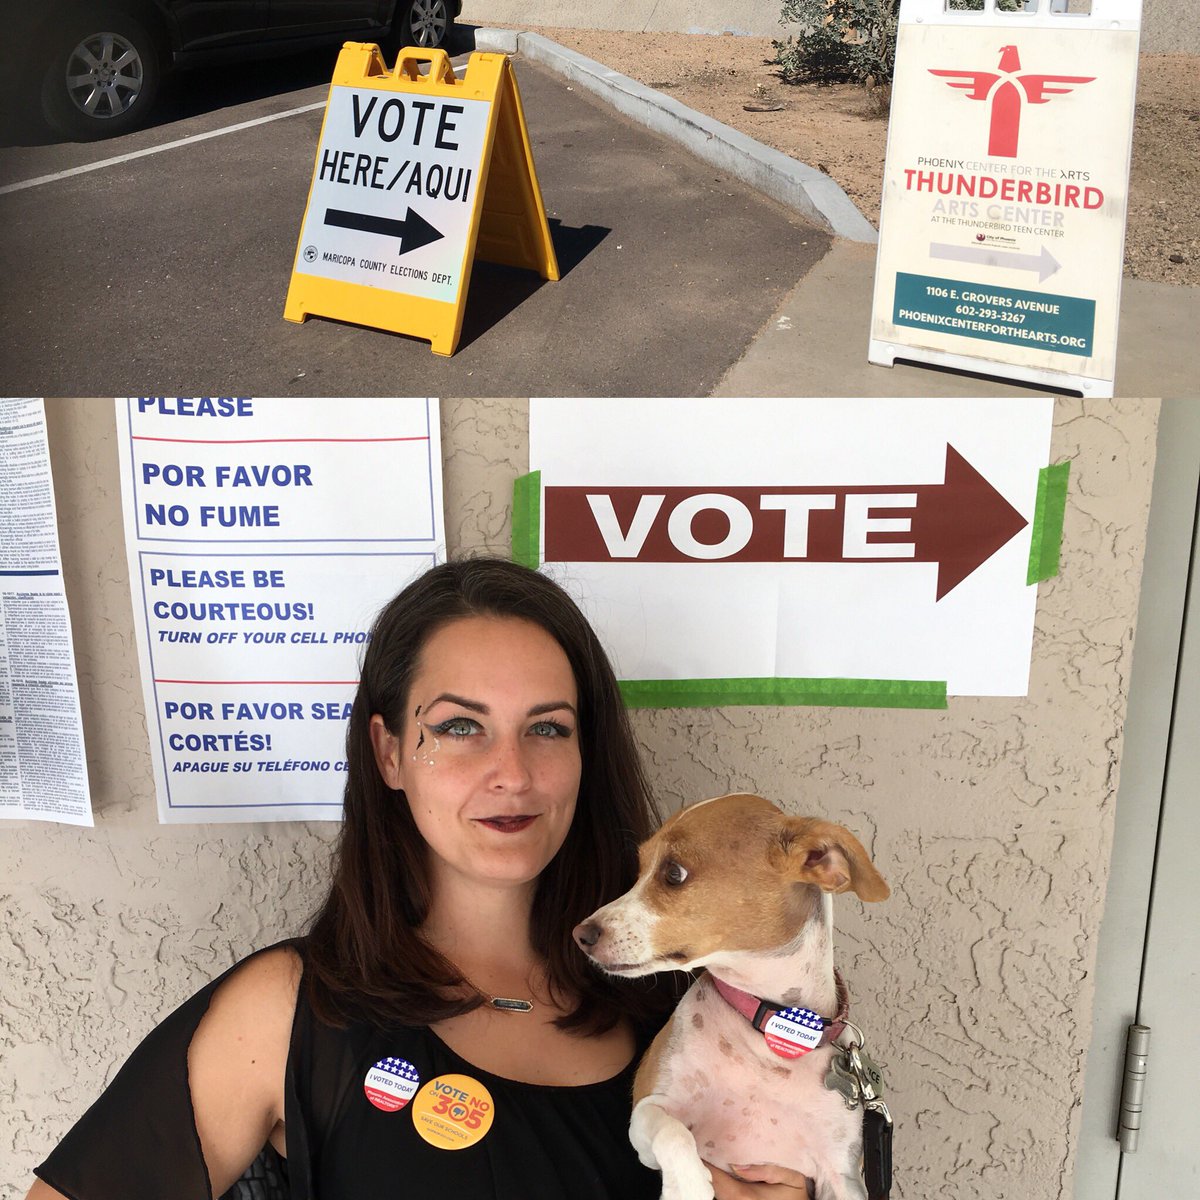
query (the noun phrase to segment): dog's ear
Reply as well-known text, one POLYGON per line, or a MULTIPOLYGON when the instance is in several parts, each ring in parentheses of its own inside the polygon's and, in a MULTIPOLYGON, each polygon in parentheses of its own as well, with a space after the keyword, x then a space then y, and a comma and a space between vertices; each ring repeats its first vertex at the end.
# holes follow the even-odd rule
POLYGON ((864 902, 884 901, 890 894, 890 890, 863 847, 850 831, 839 825, 817 819, 786 817, 780 833, 784 870, 794 881, 815 884, 823 891, 836 894, 852 889, 864 902))

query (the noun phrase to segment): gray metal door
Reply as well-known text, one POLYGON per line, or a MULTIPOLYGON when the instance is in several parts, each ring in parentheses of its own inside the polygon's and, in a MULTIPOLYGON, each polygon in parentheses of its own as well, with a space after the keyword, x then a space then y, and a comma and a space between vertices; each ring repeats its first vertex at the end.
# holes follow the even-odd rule
POLYGON ((1165 402, 1162 412, 1146 562, 1135 644, 1108 900, 1100 938, 1093 1040, 1089 1055, 1075 1179, 1075 1200, 1173 1200, 1200 1196, 1200 1137, 1193 1114, 1200 1059, 1200 871, 1195 859, 1200 833, 1200 401, 1165 402), (1134 1022, 1151 1027, 1150 1044, 1138 1149, 1122 1154, 1116 1140, 1126 1029, 1134 1022))

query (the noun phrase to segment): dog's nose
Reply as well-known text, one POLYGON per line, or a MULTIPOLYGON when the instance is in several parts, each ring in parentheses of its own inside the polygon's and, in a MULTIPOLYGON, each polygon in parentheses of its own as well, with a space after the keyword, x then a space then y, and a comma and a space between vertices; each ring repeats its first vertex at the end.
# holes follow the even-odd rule
POLYGON ((585 952, 593 948, 599 941, 603 933, 602 927, 596 922, 589 921, 577 925, 573 931, 574 940, 585 952))

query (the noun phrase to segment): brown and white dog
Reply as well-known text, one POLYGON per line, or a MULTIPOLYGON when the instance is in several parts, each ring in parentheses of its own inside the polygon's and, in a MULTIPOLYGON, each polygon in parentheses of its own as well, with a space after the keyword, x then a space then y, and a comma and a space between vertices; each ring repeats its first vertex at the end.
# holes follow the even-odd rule
POLYGON ((890 891, 859 842, 843 827, 823 820, 788 816, 763 797, 737 794, 700 802, 673 815, 639 850, 640 876, 631 891, 600 909, 573 931, 577 943, 603 970, 629 978, 661 971, 704 969, 644 1057, 636 1076, 630 1138, 644 1164, 663 1173, 663 1200, 712 1200, 714 1193, 704 1159, 726 1170, 733 1164, 774 1164, 797 1170, 814 1182, 816 1200, 867 1200, 859 1170, 863 1109, 848 1110, 840 1094, 824 1085, 845 1015, 845 994, 835 976, 832 951, 832 894, 853 889, 863 901, 883 901, 890 891))

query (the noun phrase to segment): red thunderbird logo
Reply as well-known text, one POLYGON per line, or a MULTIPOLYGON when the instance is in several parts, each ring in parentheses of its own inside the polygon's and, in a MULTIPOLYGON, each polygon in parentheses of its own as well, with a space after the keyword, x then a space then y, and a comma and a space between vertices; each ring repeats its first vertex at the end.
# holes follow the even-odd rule
POLYGON ((929 70, 932 75, 946 78, 949 86, 967 91, 969 100, 992 101, 990 136, 988 154, 998 157, 1016 157, 1023 99, 1031 104, 1046 104, 1052 96, 1071 93, 1076 86, 1092 82, 1095 77, 1030 74, 1016 74, 1021 68, 1017 46, 1002 46, 998 73, 981 71, 929 70))

